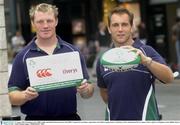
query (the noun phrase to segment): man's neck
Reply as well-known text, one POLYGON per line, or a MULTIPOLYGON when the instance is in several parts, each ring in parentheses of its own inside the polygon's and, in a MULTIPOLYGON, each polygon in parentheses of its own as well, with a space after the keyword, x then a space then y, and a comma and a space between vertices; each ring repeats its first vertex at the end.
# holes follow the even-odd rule
POLYGON ((56 48, 58 41, 58 39, 57 38, 49 39, 39 39, 37 38, 35 42, 39 48, 46 52, 46 53, 50 55, 53 54, 55 48, 56 48))
POLYGON ((39 48, 40 47, 50 47, 56 45, 57 45, 58 39, 55 37, 54 37, 47 39, 42 39, 37 37, 36 41, 35 41, 39 48))
POLYGON ((122 43, 113 42, 115 43, 115 47, 128 46, 132 46, 135 41, 132 39, 126 42, 122 43))

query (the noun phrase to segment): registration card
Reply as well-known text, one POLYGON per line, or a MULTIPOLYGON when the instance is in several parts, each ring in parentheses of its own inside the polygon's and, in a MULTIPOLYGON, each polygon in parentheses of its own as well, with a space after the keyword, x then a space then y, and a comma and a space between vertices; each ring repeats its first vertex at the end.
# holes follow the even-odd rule
POLYGON ((68 87, 77 86, 82 82, 83 78, 83 76, 81 64, 79 52, 66 52, 68 53, 57 54, 44 56, 29 58, 26 60, 28 72, 30 83, 30 85, 38 91, 38 92, 43 91, 51 90, 55 89, 64 88, 68 87))

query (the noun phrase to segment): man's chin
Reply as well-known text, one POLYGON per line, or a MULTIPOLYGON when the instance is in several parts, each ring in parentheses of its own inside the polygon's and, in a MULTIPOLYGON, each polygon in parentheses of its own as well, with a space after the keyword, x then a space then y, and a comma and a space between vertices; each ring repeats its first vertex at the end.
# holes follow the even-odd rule
POLYGON ((52 38, 51 37, 51 35, 47 34, 43 34, 41 37, 41 38, 46 39, 52 38))
POLYGON ((119 38, 118 43, 121 44, 125 43, 125 40, 124 39, 120 39, 119 38))

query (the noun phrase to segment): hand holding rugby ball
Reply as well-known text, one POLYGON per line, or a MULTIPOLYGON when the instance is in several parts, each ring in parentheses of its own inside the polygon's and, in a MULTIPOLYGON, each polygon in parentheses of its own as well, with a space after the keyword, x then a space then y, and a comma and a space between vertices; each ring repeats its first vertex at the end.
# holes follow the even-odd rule
POLYGON ((141 60, 140 56, 135 53, 137 52, 128 49, 122 48, 115 48, 111 49, 105 52, 101 57, 100 61, 101 65, 102 65, 106 68, 113 71, 121 72, 131 70, 131 69, 136 67, 140 64, 141 60))

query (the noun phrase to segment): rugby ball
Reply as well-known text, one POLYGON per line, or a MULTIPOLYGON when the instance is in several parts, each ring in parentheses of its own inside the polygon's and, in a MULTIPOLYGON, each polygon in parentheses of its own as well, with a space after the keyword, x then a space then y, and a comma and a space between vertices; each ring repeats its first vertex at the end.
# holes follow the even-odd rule
POLYGON ((103 67, 113 71, 122 72, 130 70, 137 67, 140 63, 141 59, 140 56, 138 56, 135 52, 128 49, 120 48, 114 48, 112 49, 111 49, 105 52, 101 57, 100 62, 102 66, 103 64, 103 67))

